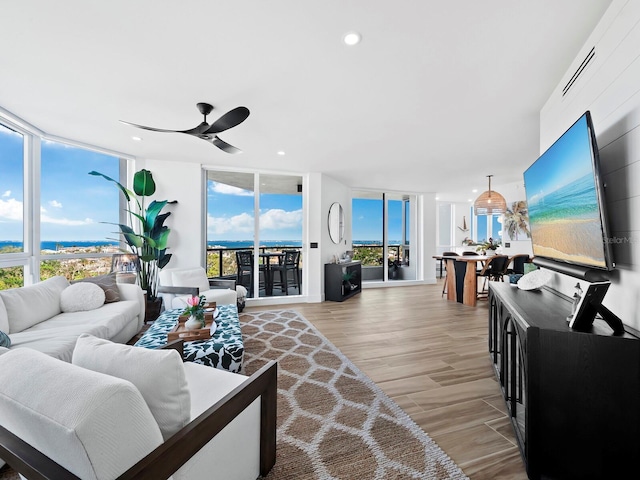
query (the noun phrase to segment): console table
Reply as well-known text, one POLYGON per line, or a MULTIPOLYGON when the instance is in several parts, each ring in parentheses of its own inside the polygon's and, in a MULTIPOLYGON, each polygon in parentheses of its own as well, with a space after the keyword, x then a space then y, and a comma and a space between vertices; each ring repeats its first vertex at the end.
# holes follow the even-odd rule
POLYGON ((340 263, 330 264, 325 264, 325 299, 331 301, 336 301, 341 302, 361 292, 362 275, 361 268, 361 263, 357 261, 340 263), (350 283, 354 288, 347 290, 342 277, 345 273, 351 276, 350 283))
POLYGON ((637 460, 640 456, 640 340, 638 333, 627 327, 623 335, 615 336, 604 321, 597 319, 589 331, 578 331, 570 329, 566 320, 571 308, 568 298, 552 290, 524 291, 501 282, 490 282, 489 301, 489 352, 507 407, 529 478, 534 479, 574 479, 628 478, 628 472, 638 471, 637 460))

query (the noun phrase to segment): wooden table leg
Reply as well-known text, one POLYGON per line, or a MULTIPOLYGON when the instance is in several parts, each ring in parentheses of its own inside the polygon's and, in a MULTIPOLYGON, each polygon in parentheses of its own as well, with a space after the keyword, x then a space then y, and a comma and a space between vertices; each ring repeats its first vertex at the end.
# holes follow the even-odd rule
POLYGON ((447 285, 447 300, 456 301, 456 289, 455 266, 455 260, 446 260, 446 274, 445 281, 447 285))
POLYGON ((477 298, 477 285, 476 266, 476 262, 470 261, 472 262, 467 262, 466 271, 464 279, 464 285, 463 304, 470 306, 476 306, 477 298))

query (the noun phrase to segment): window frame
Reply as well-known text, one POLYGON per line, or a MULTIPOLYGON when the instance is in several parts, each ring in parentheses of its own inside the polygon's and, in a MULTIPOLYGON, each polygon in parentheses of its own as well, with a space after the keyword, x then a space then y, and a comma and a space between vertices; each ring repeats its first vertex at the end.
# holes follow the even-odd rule
MULTIPOLYGON (((112 256, 109 254, 101 254, 75 253, 50 255, 42 254, 40 249, 41 239, 40 207, 41 201, 41 146, 43 140, 55 142, 111 156, 118 159, 119 165, 119 182, 131 178, 135 157, 73 140, 47 134, 41 130, 0 107, 0 124, 17 132, 24 136, 23 165, 23 252, 0 254, 0 268, 17 267, 23 267, 24 271, 23 282, 25 286, 40 282, 40 266, 42 261, 51 260, 67 260, 77 258, 100 258, 112 256)), ((124 200, 120 194, 118 206, 118 217, 122 224, 125 219, 125 210, 124 200)), ((120 248, 125 245, 121 241, 120 248)))

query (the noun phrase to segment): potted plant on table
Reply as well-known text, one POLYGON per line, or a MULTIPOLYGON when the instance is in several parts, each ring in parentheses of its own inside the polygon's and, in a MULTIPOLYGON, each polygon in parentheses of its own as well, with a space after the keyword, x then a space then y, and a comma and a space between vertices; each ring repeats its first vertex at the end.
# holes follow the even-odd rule
POLYGON ((118 224, 120 234, 133 254, 137 255, 139 263, 137 274, 138 285, 146 292, 147 309, 146 316, 148 320, 155 320, 160 312, 162 299, 157 296, 159 271, 167 265, 172 255, 166 253, 167 245, 170 230, 164 223, 171 213, 161 213, 165 206, 177 202, 168 200, 159 201, 155 200, 145 206, 145 198, 153 195, 157 189, 150 170, 142 169, 134 174, 132 192, 117 181, 101 173, 94 171, 89 172, 90 175, 100 176, 113 183, 120 189, 127 202, 128 224, 118 224))
POLYGON ((479 245, 476 249, 476 251, 481 252, 486 255, 489 256, 495 255, 497 253, 496 251, 501 244, 497 241, 496 241, 489 237, 489 240, 479 245))

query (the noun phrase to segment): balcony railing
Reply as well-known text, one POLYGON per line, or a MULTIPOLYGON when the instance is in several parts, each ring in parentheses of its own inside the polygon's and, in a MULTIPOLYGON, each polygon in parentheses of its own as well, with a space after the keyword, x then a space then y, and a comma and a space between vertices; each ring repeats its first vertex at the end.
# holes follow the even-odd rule
MULTIPOLYGON (((237 273, 236 251, 252 250, 252 247, 239 247, 235 248, 219 247, 207 247, 207 276, 210 278, 224 278, 235 277, 237 273)), ((300 250, 300 245, 279 245, 267 247, 263 246, 259 247, 259 253, 274 252, 279 252, 283 250, 300 250)), ((302 258, 300 262, 302 265, 302 258)))

